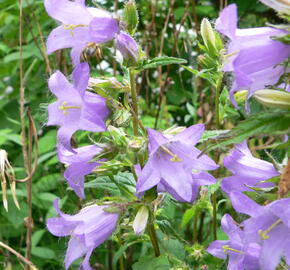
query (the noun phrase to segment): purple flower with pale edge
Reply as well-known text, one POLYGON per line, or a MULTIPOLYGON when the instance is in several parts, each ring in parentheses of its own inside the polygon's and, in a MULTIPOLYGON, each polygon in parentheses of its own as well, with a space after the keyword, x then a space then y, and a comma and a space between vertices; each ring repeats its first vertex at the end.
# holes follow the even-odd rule
POLYGON ((139 49, 137 44, 135 40, 129 35, 125 33, 121 32, 116 38, 116 44, 117 48, 121 53, 122 54, 124 59, 132 60, 135 62, 137 62, 138 58, 139 49))
POLYGON ((237 212, 249 215, 251 217, 243 222, 245 237, 249 242, 255 242, 261 245, 260 265, 259 269, 264 270, 275 270, 282 257, 284 257, 289 267, 290 265, 290 199, 281 199, 273 202, 265 206, 260 206, 245 195, 238 192, 232 192, 230 196, 233 206, 237 212))
POLYGON ((68 165, 64 173, 64 177, 68 182, 70 186, 80 198, 85 199, 84 188, 84 177, 92 172, 100 163, 95 162, 91 162, 94 156, 100 153, 103 150, 95 145, 90 145, 88 146, 81 147, 73 150, 75 152, 71 152, 60 146, 58 148, 58 157, 61 162, 68 165))
POLYGON ((57 97, 57 101, 49 105, 48 108, 49 117, 47 125, 55 125, 60 126, 58 133, 58 144, 73 152, 70 142, 72 135, 78 130, 83 130, 95 132, 100 132, 106 130, 105 120, 108 116, 109 112, 106 106, 106 100, 98 95, 87 91, 86 90, 89 78, 89 67, 87 63, 82 63, 76 67, 72 75, 74 84, 69 83, 65 76, 59 71, 55 72, 49 79, 49 87, 52 93, 57 97))
POLYGON ((285 70, 284 66, 280 64, 290 56, 290 46, 278 41, 273 40, 272 37, 285 35, 289 32, 282 30, 269 27, 252 28, 244 29, 238 29, 237 24, 238 20, 237 15, 237 8, 235 4, 231 4, 222 11, 216 22, 216 29, 230 39, 230 40, 227 50, 227 62, 224 67, 224 71, 234 72, 235 79, 232 87, 230 91, 230 97, 233 104, 237 106, 233 96, 236 91, 243 90, 249 90, 248 98, 257 90, 263 89, 267 86, 276 84, 285 70))
POLYGON ((230 240, 218 240, 211 243, 207 250, 211 254, 214 256, 225 260, 229 257, 228 265, 227 269, 232 270, 242 270, 246 269, 248 270, 255 269, 259 269, 259 265, 260 245, 254 242, 248 243, 245 238, 244 233, 230 215, 227 214, 223 216, 221 223, 222 229, 228 236, 230 240))
POLYGON ((197 191, 197 186, 202 185, 207 185, 215 183, 215 178, 203 171, 206 170, 214 170, 219 167, 215 162, 206 155, 201 155, 199 158, 201 151, 194 147, 204 131, 204 125, 198 124, 199 125, 194 125, 186 129, 177 135, 168 137, 161 133, 152 129, 148 129, 149 141, 149 157, 148 161, 138 177, 137 186, 137 193, 142 193, 157 185, 158 185, 159 191, 167 191, 178 200, 183 201, 190 202, 195 199, 197 191), (198 173, 193 173, 192 170, 200 171, 198 173))
POLYGON ((228 177, 224 178, 221 184, 222 189, 228 194, 232 191, 254 191, 251 187, 256 188, 264 188, 271 187, 275 184, 268 182, 262 182, 271 178, 280 175, 276 170, 272 164, 266 161, 253 157, 247 145, 246 140, 236 146, 224 160, 224 166, 235 175, 228 177))
POLYGON ((79 0, 74 2, 66 0, 45 0, 45 7, 48 14, 53 18, 62 23, 61 25, 54 29, 50 34, 47 40, 47 50, 48 54, 60 49, 67 48, 72 48, 71 55, 74 64, 77 65, 80 61, 80 56, 85 47, 90 43, 94 43, 101 44, 113 40, 115 36, 119 31, 118 21, 112 17, 110 13, 101 9, 85 7, 85 1, 79 0))
POLYGON ((65 258, 65 268, 68 269, 73 261, 85 256, 80 269, 89 270, 94 270, 90 265, 89 259, 94 249, 105 241, 114 232, 118 219, 118 213, 109 213, 104 211, 105 206, 94 205, 83 208, 77 215, 68 215, 61 212, 58 206, 58 200, 55 200, 54 205, 59 217, 48 219, 47 224, 48 230, 54 235, 59 237, 70 236, 70 238, 65 258))

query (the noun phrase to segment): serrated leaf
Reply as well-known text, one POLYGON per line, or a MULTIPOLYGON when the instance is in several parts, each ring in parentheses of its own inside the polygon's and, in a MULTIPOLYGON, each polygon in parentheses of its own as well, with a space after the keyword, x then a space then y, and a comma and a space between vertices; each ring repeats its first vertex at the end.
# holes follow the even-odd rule
POLYGON ((157 57, 150 60, 145 63, 142 67, 142 69, 146 69, 155 68, 161 66, 175 64, 182 64, 186 63, 186 60, 184 59, 172 57, 164 56, 160 56, 162 57, 157 57))

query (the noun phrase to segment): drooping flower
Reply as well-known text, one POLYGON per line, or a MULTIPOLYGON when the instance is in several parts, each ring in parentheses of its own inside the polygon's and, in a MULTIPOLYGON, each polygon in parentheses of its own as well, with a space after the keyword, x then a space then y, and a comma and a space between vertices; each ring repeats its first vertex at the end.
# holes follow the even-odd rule
POLYGON ((54 29, 50 34, 47 40, 47 50, 48 54, 60 49, 67 48, 72 48, 71 55, 74 64, 77 65, 80 61, 80 56, 85 47, 90 43, 94 43, 101 44, 113 40, 115 36, 119 31, 118 21, 112 17, 110 13, 101 9, 86 7, 84 1, 76 1, 74 2, 66 0, 45 0, 45 7, 48 14, 53 18, 62 23, 61 25, 54 29))
POLYGON ((233 190, 242 192, 247 191, 253 191, 252 187, 253 188, 265 188, 273 186, 275 184, 268 182, 262 182, 278 175, 279 174, 271 163, 257 158, 253 157, 247 145, 246 141, 236 145, 229 155, 224 158, 224 166, 233 173, 233 176, 227 177, 222 180, 221 185, 222 189, 228 194, 233 190))
POLYGON ((254 242, 247 242, 244 233, 238 225, 232 218, 230 215, 227 214, 223 216, 221 223, 222 229, 228 236, 230 240, 218 240, 211 243, 207 250, 211 254, 214 256, 225 260, 229 257, 227 269, 232 270, 252 270, 259 269, 259 265, 260 245, 254 242))
POLYGON ((275 270, 283 256, 290 267, 290 254, 289 250, 290 242, 290 199, 281 199, 273 202, 265 206, 261 206, 243 194, 238 192, 232 192, 230 196, 234 208, 237 212, 245 214, 251 217, 243 222, 245 237, 249 242, 255 242, 261 245, 261 251, 259 260, 260 266, 258 269, 265 270, 275 270))
POLYGON ((52 93, 57 97, 57 101, 49 105, 48 109, 49 117, 47 125, 55 125, 60 126, 58 133, 58 143, 72 152, 70 141, 72 134, 78 130, 83 130, 95 132, 101 132, 106 130, 105 120, 108 116, 109 112, 106 106, 106 100, 98 95, 87 91, 86 90, 89 78, 89 67, 87 63, 80 63, 75 69, 72 75, 74 83, 72 85, 60 71, 55 72, 49 79, 49 87, 52 93))
POLYGON ((149 141, 149 157, 148 161, 138 177, 137 186, 137 193, 141 193, 157 185, 159 190, 160 191, 167 191, 178 200, 189 202, 193 201, 196 195, 198 185, 207 185, 215 183, 215 178, 204 171, 209 170, 215 170, 218 166, 215 162, 206 155, 201 155, 199 158, 201 151, 194 147, 200 138, 204 130, 204 125, 198 124, 190 127, 175 136, 166 136, 159 132, 152 129, 148 129, 149 141), (197 173, 193 173, 193 170, 198 171, 197 173))
POLYGON ((85 198, 84 189, 84 177, 92 172, 99 164, 98 162, 92 162, 93 157, 100 153, 103 150, 95 145, 90 145, 82 147, 75 149, 73 148, 74 152, 69 151, 60 145, 58 148, 58 157, 60 161, 68 166, 64 173, 64 177, 68 182, 70 186, 81 199, 85 198))
POLYGON ((270 7, 274 9, 279 12, 284 13, 289 15, 290 13, 290 4, 289 0, 260 0, 261 2, 270 7))
POLYGON ((125 33, 121 32, 116 38, 116 46, 117 48, 121 53, 125 61, 130 62, 136 63, 138 59, 139 48, 135 40, 129 35, 125 33))
POLYGON ((59 217, 57 217, 48 219, 47 224, 48 230, 54 235, 59 237, 70 236, 70 238, 65 258, 65 268, 68 269, 73 261, 85 256, 80 269, 89 270, 94 270, 90 265, 90 257, 94 249, 105 241, 114 232, 118 219, 118 213, 109 213, 104 211, 105 206, 94 205, 83 208, 77 215, 68 215, 61 212, 58 206, 58 200, 55 200, 54 205, 59 217))
POLYGON ((278 37, 286 35, 288 32, 283 30, 270 27, 265 27, 242 29, 237 29, 237 24, 238 20, 237 15, 237 8, 235 4, 231 4, 222 11, 216 22, 216 29, 230 39, 227 51, 226 62, 224 66, 224 71, 230 72, 234 72, 234 80, 233 85, 230 91, 230 97, 233 104, 237 106, 233 96, 235 92, 242 90, 249 90, 248 98, 257 90, 263 89, 270 85, 275 85, 285 70, 285 68, 282 64, 290 55, 290 46, 278 41, 272 39, 272 37, 278 37))

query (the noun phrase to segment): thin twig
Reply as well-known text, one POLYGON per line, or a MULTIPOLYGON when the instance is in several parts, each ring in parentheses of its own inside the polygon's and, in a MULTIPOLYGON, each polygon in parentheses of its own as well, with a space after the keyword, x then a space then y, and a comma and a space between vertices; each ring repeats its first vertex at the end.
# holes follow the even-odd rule
POLYGON ((0 241, 0 246, 4 248, 13 254, 20 260, 27 265, 29 270, 37 270, 36 266, 29 260, 27 259, 18 252, 12 248, 0 241))

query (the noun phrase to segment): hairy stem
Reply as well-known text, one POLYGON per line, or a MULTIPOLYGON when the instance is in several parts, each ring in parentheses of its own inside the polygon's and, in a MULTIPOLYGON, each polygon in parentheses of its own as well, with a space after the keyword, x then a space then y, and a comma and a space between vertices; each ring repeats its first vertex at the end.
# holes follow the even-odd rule
MULTIPOLYGON (((219 109, 219 100, 220 94, 222 87, 222 81, 223 75, 221 71, 220 73, 216 84, 215 91, 215 127, 218 131, 220 128, 219 109)), ((216 192, 212 195, 213 211, 213 237, 215 241, 217 238, 217 201, 216 192)), ((219 157, 219 153, 217 152, 216 151, 215 158, 216 163, 218 163, 219 157)), ((215 173, 215 177, 218 177, 218 170, 216 170, 215 173)))
POLYGON ((131 92, 132 102, 133 114, 132 112, 133 120, 133 128, 134 136, 138 136, 138 104, 136 88, 135 77, 134 70, 129 69, 131 70, 129 71, 130 75, 130 84, 131 92))

